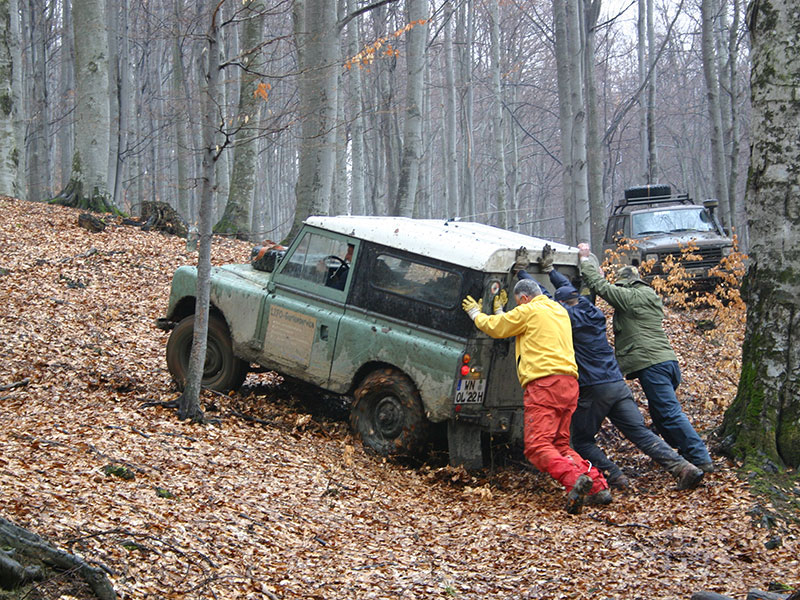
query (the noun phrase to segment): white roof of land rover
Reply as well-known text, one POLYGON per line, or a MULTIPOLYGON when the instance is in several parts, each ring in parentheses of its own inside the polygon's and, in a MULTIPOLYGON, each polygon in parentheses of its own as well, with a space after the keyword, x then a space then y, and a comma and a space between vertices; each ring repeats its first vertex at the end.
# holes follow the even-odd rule
POLYGON ((545 244, 549 244, 555 251, 555 264, 578 265, 577 248, 475 222, 415 219, 400 217, 348 216, 313 216, 305 220, 306 224, 443 261, 486 272, 499 272, 508 271, 514 262, 516 250, 522 247, 527 248, 530 261, 535 262, 545 244))

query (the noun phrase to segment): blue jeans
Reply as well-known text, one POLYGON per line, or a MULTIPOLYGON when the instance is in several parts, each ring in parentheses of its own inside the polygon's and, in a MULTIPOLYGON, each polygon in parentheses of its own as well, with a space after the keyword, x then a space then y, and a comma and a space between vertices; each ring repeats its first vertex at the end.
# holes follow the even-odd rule
POLYGON ((639 380, 648 401, 649 411, 654 425, 665 441, 675 448, 688 461, 698 466, 712 461, 703 442, 688 420, 675 394, 681 380, 680 370, 677 361, 667 361, 642 369, 634 374, 639 380))
POLYGON ((581 386, 578 406, 572 418, 571 429, 571 439, 574 449, 584 458, 590 461, 611 479, 621 474, 620 468, 597 446, 595 438, 604 420, 608 418, 623 435, 670 473, 675 474, 686 462, 663 440, 648 428, 627 384, 622 379, 611 382, 585 386, 581 386))

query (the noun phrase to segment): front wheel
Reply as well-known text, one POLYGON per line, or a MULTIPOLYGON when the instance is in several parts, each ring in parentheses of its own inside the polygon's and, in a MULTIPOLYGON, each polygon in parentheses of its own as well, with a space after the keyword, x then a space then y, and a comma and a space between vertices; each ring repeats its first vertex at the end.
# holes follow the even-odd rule
MULTIPOLYGON (((223 319, 216 315, 210 313, 209 318, 206 355, 201 384, 204 388, 225 393, 239 388, 245 379, 250 364, 238 358, 233 354, 231 339, 227 325, 223 319)), ((166 351, 167 365, 170 373, 180 389, 185 387, 193 338, 194 315, 190 315, 179 322, 172 331, 168 341, 166 351)))
POLYGON ((404 374, 394 369, 388 368, 372 372, 364 379, 355 392, 350 418, 351 427, 359 434, 364 444, 381 455, 408 455, 419 454, 428 440, 430 432, 430 423, 425 415, 419 394, 413 382, 404 374))

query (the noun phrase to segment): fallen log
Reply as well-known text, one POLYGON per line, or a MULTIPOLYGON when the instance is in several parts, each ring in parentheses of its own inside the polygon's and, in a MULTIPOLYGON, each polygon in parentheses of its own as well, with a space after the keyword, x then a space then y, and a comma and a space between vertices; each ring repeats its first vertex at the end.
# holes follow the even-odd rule
MULTIPOLYGON (((39 536, 0 517, 0 546, 14 549, 21 554, 34 558, 44 563, 63 570, 72 570, 80 574, 91 588, 99 600, 115 600, 117 596, 110 582, 102 570, 91 566, 80 557, 59 549, 47 543, 39 536)), ((28 571, 28 575, 34 574, 28 571)), ((13 571, 14 566, 10 565, 13 571)))

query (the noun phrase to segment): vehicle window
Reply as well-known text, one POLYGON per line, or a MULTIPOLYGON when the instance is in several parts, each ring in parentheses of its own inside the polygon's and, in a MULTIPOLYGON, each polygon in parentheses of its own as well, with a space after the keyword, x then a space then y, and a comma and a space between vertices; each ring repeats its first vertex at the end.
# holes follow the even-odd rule
POLYGON ((341 290, 345 288, 350 269, 350 264, 354 246, 343 240, 331 238, 307 231, 294 251, 286 259, 286 264, 281 273, 317 284, 341 290))
POLYGON ((461 276, 457 273, 386 254, 379 254, 376 259, 371 283, 376 288, 413 299, 420 300, 448 308, 454 306, 459 299, 461 287, 461 276))
POLYGON ((657 233, 667 233, 693 231, 701 232, 714 230, 713 224, 708 219, 703 208, 698 207, 677 210, 644 212, 632 215, 632 237, 657 233))

